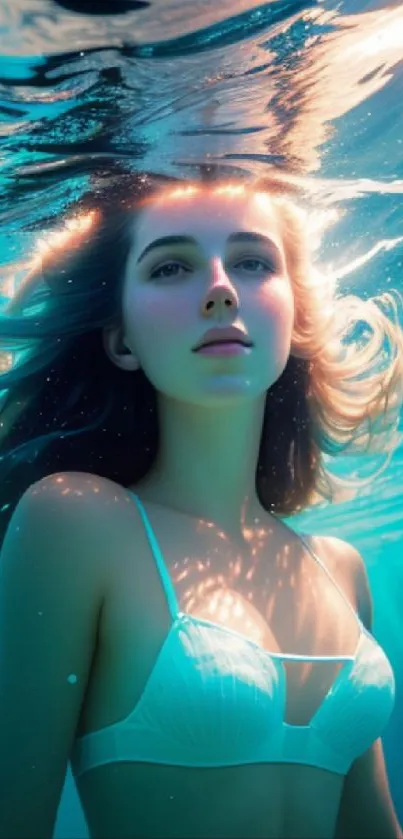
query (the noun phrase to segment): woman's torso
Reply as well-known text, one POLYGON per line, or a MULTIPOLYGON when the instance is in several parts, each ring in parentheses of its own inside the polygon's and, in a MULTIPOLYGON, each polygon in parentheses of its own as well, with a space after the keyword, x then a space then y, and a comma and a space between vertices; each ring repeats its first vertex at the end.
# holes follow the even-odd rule
MULTIPOLYGON (((250 651, 252 662, 256 647, 268 653, 308 656, 354 656, 363 630, 349 603, 356 608, 353 575, 332 541, 316 539, 310 542, 346 598, 297 536, 268 514, 263 514, 245 550, 241 550, 213 525, 146 501, 143 506, 160 547, 172 590, 181 611, 229 630, 255 642, 250 651)), ((77 784, 92 836, 122 839, 184 837, 239 839, 249 837, 330 839, 334 831, 345 776, 319 766, 277 762, 207 767, 198 764, 198 755, 194 754, 194 766, 179 766, 139 761, 110 762, 77 776, 77 784)), ((118 501, 109 526, 116 528, 116 555, 111 560, 108 590, 100 621, 97 646, 78 732, 79 738, 126 719, 138 705, 174 623, 161 577, 134 496, 111 484, 118 501)), ((344 663, 340 662, 284 661, 286 681, 285 722, 290 726, 307 727, 323 703, 344 663)), ((176 705, 169 705, 175 685, 174 677, 168 685, 168 726, 190 726, 192 722, 201 736, 204 722, 197 707, 189 709, 179 685, 176 705)), ((217 729, 227 726, 225 703, 221 702, 217 729)), ((254 720, 239 721, 247 733, 254 720)), ((214 736, 206 724, 205 735, 214 736)))

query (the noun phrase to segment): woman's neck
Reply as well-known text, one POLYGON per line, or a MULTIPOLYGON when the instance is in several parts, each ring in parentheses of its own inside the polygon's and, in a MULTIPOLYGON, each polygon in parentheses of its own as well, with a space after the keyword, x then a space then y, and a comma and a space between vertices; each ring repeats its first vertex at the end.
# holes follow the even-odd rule
POLYGON ((173 400, 163 399, 159 407, 160 445, 156 461, 147 476, 137 485, 136 490, 146 500, 172 508, 204 520, 210 521, 234 538, 244 538, 248 529, 252 527, 263 512, 256 493, 256 469, 259 451, 265 404, 264 398, 226 407, 212 408, 184 405, 173 400))

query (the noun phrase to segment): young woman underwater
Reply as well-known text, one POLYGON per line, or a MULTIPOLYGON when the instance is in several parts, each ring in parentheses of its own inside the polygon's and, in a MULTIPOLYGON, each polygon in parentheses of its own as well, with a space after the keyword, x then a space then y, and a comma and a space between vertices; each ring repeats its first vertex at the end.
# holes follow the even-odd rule
POLYGON ((29 839, 52 836, 68 760, 72 766, 91 836, 101 839, 266 839, 401 838, 389 792, 380 737, 394 706, 394 681, 390 663, 371 634, 371 600, 363 561, 354 548, 339 539, 296 535, 280 518, 306 508, 317 493, 331 498, 331 483, 322 455, 347 449, 368 452, 394 437, 403 395, 403 340, 389 295, 377 300, 337 299, 331 283, 312 270, 305 214, 275 183, 185 182, 162 185, 156 176, 127 176, 120 184, 83 200, 62 233, 50 237, 0 323, 0 337, 6 349, 28 350, 3 377, 1 500, 7 529, 2 548, 0 600, 0 839, 29 839))

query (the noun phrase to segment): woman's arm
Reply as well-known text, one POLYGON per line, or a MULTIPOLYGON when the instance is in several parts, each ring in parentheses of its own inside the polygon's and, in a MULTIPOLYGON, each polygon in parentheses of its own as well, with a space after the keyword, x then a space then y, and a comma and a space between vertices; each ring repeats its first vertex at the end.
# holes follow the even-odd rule
POLYGON ((366 753, 355 761, 345 780, 336 833, 336 839, 403 839, 403 833, 397 819, 389 789, 381 739, 379 738, 366 753))
MULTIPOLYGON (((336 839, 403 839, 403 833, 398 821, 390 793, 381 739, 379 738, 362 756, 355 761, 345 779, 336 832, 336 839)), ((360 618, 368 630, 372 631, 372 601, 367 574, 362 557, 351 545, 345 545, 350 562, 359 609, 360 618)))
POLYGON ((73 744, 93 655, 101 596, 94 563, 96 547, 85 524, 85 497, 75 491, 75 476, 69 475, 66 481, 53 476, 37 483, 25 493, 12 516, 5 538, 0 559, 0 839, 51 839, 71 748, 73 744))

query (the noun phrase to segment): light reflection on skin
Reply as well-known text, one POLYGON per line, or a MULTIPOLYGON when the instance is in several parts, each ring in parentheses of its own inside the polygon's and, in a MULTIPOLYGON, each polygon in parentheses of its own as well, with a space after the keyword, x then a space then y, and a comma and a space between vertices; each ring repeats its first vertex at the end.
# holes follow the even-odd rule
MULTIPOLYGON (((281 646, 269 628, 275 624, 273 618, 275 611, 279 609, 279 596, 285 598, 283 603, 292 603, 292 593, 300 590, 303 582, 305 595, 298 600, 298 616, 293 614, 294 632, 302 637, 311 613, 317 608, 320 601, 319 596, 326 598, 326 593, 319 595, 320 582, 308 562, 299 562, 291 545, 284 544, 274 557, 270 550, 270 565, 267 561, 268 551, 268 540, 272 536, 267 530, 258 525, 256 535, 249 531, 250 554, 231 556, 231 547, 225 534, 217 530, 214 536, 222 541, 222 548, 207 549, 211 555, 204 559, 186 557, 183 563, 175 562, 172 571, 174 586, 179 593, 181 608, 185 612, 217 624, 223 625, 248 638, 269 651, 280 652, 281 646)), ((299 678, 306 680, 312 672, 312 664, 308 662, 303 665, 299 664, 299 678)), ((316 634, 317 654, 328 646, 328 638, 316 634)), ((211 530, 211 525, 198 521, 198 533, 211 530)))
MULTIPOLYGON (((201 555, 186 555, 172 564, 170 571, 182 610, 188 613, 218 625, 224 626, 269 652, 307 653, 312 655, 346 653, 355 643, 355 620, 344 612, 341 620, 336 622, 331 635, 318 631, 319 604, 328 606, 335 615, 335 592, 332 586, 323 586, 323 575, 308 556, 302 563, 298 542, 280 543, 276 549, 273 543, 273 527, 268 525, 265 530, 258 522, 256 537, 250 532, 250 553, 235 554, 226 535, 211 523, 200 520, 195 522, 196 531, 203 537, 201 555), (288 628, 284 637, 277 637, 271 629, 283 625, 282 616, 285 610, 289 616, 288 628), (205 539, 213 530, 213 544, 205 539), (298 610, 294 607, 298 591, 298 610)), ((288 701, 287 717, 291 724, 306 724, 316 710, 340 668, 341 664, 290 661, 285 664, 290 697, 299 697, 298 702, 288 701)), ((63 495, 100 495, 100 488, 97 476, 88 475, 85 489, 76 489, 66 476, 54 476, 63 495)), ((117 495, 107 502, 108 507, 119 503, 121 499, 117 495)), ((44 486, 38 485, 35 492, 45 491, 44 486)), ((240 643, 235 633, 234 644, 240 643)))

